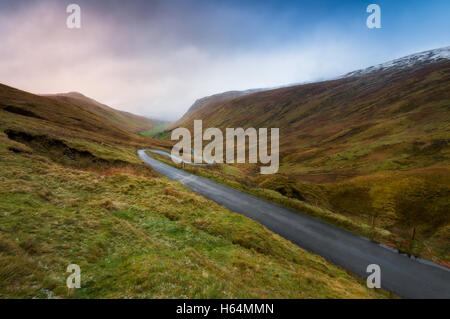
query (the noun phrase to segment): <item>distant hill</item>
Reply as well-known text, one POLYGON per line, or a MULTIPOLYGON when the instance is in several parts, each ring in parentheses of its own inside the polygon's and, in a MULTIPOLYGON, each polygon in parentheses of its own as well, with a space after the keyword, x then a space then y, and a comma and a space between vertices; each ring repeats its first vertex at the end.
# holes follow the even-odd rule
POLYGON ((224 102, 214 99, 209 103, 203 103, 201 107, 192 107, 175 126, 193 128, 193 119, 203 119, 203 127, 280 127, 281 161, 289 167, 287 173, 310 180, 329 181, 344 176, 353 176, 385 168, 408 168, 428 166, 448 158, 450 87, 450 48, 444 48, 406 57, 382 65, 351 73, 340 79, 263 91, 236 97, 229 96, 224 102))
POLYGON ((152 125, 153 121, 128 113, 118 111, 96 102, 77 93, 70 93, 66 96, 42 96, 33 94, 0 84, 0 127, 13 138, 19 139, 42 140, 43 135, 49 144, 52 139, 64 140, 72 144, 79 143, 85 144, 84 148, 90 148, 86 145, 89 141, 103 145, 124 145, 128 147, 136 147, 152 145, 166 145, 163 141, 153 140, 137 134, 132 131, 142 125, 152 125))
POLYGON ((51 98, 55 100, 69 103, 74 105, 78 105, 103 117, 120 126, 130 131, 138 133, 144 131, 151 129, 159 124, 158 120, 149 119, 145 117, 136 115, 128 112, 117 110, 88 97, 87 97, 80 93, 76 92, 68 92, 70 93, 65 93, 50 95, 42 95, 51 98))
POLYGON ((182 123, 190 122, 197 118, 194 118, 204 110, 212 109, 224 103, 233 99, 247 95, 253 93, 262 91, 265 89, 251 89, 244 91, 229 91, 212 95, 196 100, 181 119, 167 126, 165 130, 171 130, 177 127, 182 125, 182 123))

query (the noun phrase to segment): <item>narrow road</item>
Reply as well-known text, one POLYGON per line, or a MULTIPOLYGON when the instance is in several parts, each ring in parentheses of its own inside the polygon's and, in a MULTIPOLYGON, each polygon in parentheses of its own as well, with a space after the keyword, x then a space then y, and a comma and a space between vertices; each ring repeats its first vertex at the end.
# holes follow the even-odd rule
POLYGON ((450 298, 450 270, 422 259, 413 259, 398 253, 392 249, 313 218, 277 205, 204 178, 186 172, 163 163, 148 156, 145 149, 137 152, 139 157, 146 163, 162 174, 173 180, 179 181, 192 190, 217 203, 259 222, 267 228, 303 248, 317 254, 357 275, 365 278, 369 275, 366 271, 368 264, 378 264, 381 269, 381 287, 405 298, 450 298))

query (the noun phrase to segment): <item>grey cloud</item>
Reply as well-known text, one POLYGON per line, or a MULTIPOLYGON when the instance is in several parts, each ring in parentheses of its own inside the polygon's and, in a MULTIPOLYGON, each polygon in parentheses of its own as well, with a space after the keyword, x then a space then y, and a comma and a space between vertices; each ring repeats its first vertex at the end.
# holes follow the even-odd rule
POLYGON ((181 116, 195 99, 208 95, 229 90, 268 87, 329 77, 349 71, 360 66, 351 52, 354 44, 345 39, 335 40, 333 33, 306 40, 298 38, 291 42, 269 45, 262 29, 260 33, 255 33, 257 20, 265 17, 261 14, 252 21, 245 10, 241 12, 228 8, 216 12, 209 6, 203 7, 198 5, 192 10, 192 2, 176 2, 165 6, 159 2, 145 5, 139 1, 137 6, 122 6, 117 1, 80 2, 82 13, 82 30, 70 30, 65 27, 66 12, 61 2, 36 2, 31 5, 20 4, 12 9, 0 11, 0 36, 2 43, 0 50, 0 82, 36 93, 51 93, 77 91, 117 108, 151 117, 174 120, 181 116), (238 24, 246 19, 250 22, 242 26, 238 24))

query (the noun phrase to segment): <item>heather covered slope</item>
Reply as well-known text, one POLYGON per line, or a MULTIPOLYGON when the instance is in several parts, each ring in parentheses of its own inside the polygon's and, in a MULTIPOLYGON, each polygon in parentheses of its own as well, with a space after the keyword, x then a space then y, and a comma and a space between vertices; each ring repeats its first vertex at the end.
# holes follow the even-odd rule
POLYGON ((106 105, 98 102, 77 92, 71 92, 69 93, 51 95, 43 95, 45 96, 60 101, 69 103, 73 105, 78 105, 102 117, 115 124, 120 126, 129 131, 137 133, 148 130, 158 125, 159 121, 150 119, 127 112, 117 110, 106 105))
POLYGON ((167 180, 143 164, 136 155, 136 149, 146 147, 165 147, 168 143, 155 140, 127 131, 108 120, 78 105, 38 96, 4 86, 0 87, 0 298, 207 298, 382 298, 388 296, 386 292, 366 288, 364 280, 353 277, 345 271, 283 239, 252 220, 231 212, 190 191, 182 185, 167 180), (67 266, 74 262, 81 267, 81 288, 69 292, 66 286, 67 266))
MULTIPOLYGON (((281 160, 291 175, 302 176, 308 179, 320 181, 331 181, 341 176, 352 176, 384 169, 409 168, 417 168, 444 162, 448 159, 447 140, 449 136, 450 74, 450 61, 395 73, 378 73, 279 89, 257 93, 235 99, 214 107, 203 108, 189 117, 195 119, 203 119, 203 127, 280 127, 281 160)), ((181 127, 192 128, 193 122, 180 122, 181 127)))
POLYGON ((96 143, 96 151, 100 151, 104 146, 113 148, 130 147, 141 147, 150 145, 158 147, 167 147, 168 143, 147 138, 128 130, 114 121, 95 112, 87 107, 29 93, 0 84, 0 102, 1 122, 4 130, 18 133, 25 133, 29 135, 43 135, 57 137, 64 140, 82 144, 96 143))
POLYGON ((166 130, 170 130, 183 125, 183 124, 191 122, 195 119, 197 119, 198 114, 202 114, 203 110, 214 109, 224 103, 232 100, 236 98, 240 97, 263 90, 264 89, 252 89, 254 90, 240 91, 230 91, 209 96, 196 100, 181 119, 171 124, 167 125, 166 130))
MULTIPOLYGON (((348 229, 390 244, 400 249, 449 265, 450 189, 450 60, 428 53, 423 53, 365 70, 334 80, 259 92, 231 100, 222 104, 192 112, 188 118, 203 120, 203 127, 276 127, 280 128, 280 173, 273 176, 258 176, 257 170, 248 165, 242 166, 203 169, 203 174, 214 176, 223 181, 238 181, 242 186, 275 200, 277 195, 265 194, 265 190, 278 192, 283 198, 277 201, 304 211, 306 205, 312 205, 320 209, 309 213, 348 229), (368 232, 373 224, 380 231, 368 232), (414 241, 410 240, 412 231, 416 232, 414 241)), ((193 122, 182 122, 179 126, 192 128, 193 122)), ((445 48, 438 52, 442 57, 450 49, 445 48)))

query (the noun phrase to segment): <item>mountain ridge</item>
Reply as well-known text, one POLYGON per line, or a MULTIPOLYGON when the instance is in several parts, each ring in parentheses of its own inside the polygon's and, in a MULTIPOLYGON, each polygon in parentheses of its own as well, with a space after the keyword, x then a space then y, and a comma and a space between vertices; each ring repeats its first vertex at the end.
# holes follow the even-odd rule
POLYGON ((339 77, 324 80, 302 83, 297 83, 280 86, 273 88, 255 89, 251 89, 243 91, 229 91, 215 94, 198 99, 193 104, 180 119, 171 124, 166 127, 168 131, 180 125, 188 119, 194 116, 194 111, 198 110, 206 105, 216 107, 223 103, 227 102, 233 99, 259 92, 279 90, 287 88, 296 87, 318 83, 333 81, 357 76, 368 75, 372 73, 385 71, 388 72, 395 68, 398 70, 403 70, 418 64, 431 64, 450 60, 450 46, 436 49, 428 50, 398 58, 379 64, 365 68, 349 72, 339 77), (221 96, 222 100, 214 99, 221 96), (229 95, 233 92, 237 93, 234 95, 229 95))
POLYGON ((148 130, 158 125, 160 121, 153 119, 146 118, 146 117, 137 115, 130 112, 118 110, 107 105, 99 102, 78 92, 73 91, 68 93, 46 94, 40 96, 42 96, 56 100, 62 101, 81 106, 99 115, 107 118, 118 125, 126 129, 136 133, 148 130))
POLYGON ((412 67, 417 64, 422 64, 439 62, 445 60, 450 60, 450 46, 424 51, 417 53, 411 54, 400 58, 391 60, 384 63, 379 64, 366 68, 350 72, 342 77, 348 77, 368 74, 369 73, 380 71, 388 71, 393 68, 402 69, 412 67))

